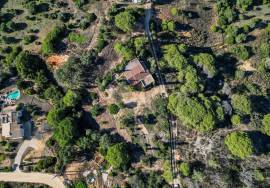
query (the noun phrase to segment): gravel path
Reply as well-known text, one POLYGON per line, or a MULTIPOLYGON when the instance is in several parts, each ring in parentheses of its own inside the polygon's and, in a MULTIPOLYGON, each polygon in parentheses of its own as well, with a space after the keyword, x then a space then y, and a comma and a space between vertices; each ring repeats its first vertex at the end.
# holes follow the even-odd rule
POLYGON ((15 171, 16 172, 0 172, 0 181, 7 182, 16 182, 35 183, 45 184, 47 185, 54 188, 65 188, 65 186, 62 178, 60 178, 53 174, 37 173, 27 173, 15 171))

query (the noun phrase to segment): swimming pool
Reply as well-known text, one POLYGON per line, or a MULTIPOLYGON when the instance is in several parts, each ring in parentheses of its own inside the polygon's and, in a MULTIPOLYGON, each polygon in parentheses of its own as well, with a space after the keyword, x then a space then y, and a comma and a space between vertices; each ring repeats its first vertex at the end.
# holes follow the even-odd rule
POLYGON ((18 100, 20 97, 20 92, 21 91, 17 90, 12 92, 8 94, 7 93, 7 98, 11 100, 18 100))

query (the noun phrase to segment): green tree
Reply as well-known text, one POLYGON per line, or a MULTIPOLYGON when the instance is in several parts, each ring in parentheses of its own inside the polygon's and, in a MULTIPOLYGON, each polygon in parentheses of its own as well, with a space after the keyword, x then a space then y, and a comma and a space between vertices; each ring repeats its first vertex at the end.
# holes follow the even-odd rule
POLYGON ((254 149, 253 145, 251 140, 246 132, 238 131, 237 132, 233 132, 228 134, 225 138, 225 144, 230 152, 235 156, 240 158, 243 159, 247 158, 249 156, 253 153, 254 149))
POLYGON ((253 1, 255 0, 237 0, 237 2, 236 3, 239 8, 245 11, 249 9, 251 6, 251 4, 252 6, 254 2, 253 1))
POLYGON ((75 182, 73 187, 76 188, 87 188, 87 186, 85 182, 81 180, 76 182, 75 182))
POLYGON ((109 109, 109 113, 112 114, 117 114, 118 113, 120 109, 118 105, 114 104, 110 104, 108 108, 109 109))
POLYGON ((68 90, 64 97, 63 96, 63 101, 65 105, 65 106, 70 107, 75 107, 77 105, 80 100, 80 96, 75 92, 71 90, 68 90))
POLYGON ((171 11, 172 16, 177 16, 178 13, 178 9, 176 7, 172 7, 174 8, 171 8, 170 13, 171 11))
POLYGON ((126 60, 129 61, 127 60, 131 60, 134 56, 134 52, 132 48, 120 42, 116 42, 114 46, 114 48, 115 52, 121 56, 126 60))
POLYGON ((182 175, 185 176, 189 176, 190 172, 190 167, 188 163, 187 162, 183 162, 180 164, 180 168, 179 169, 182 175))
POLYGON ((47 33, 47 34, 44 40, 43 39, 41 50, 44 55, 49 55, 56 52, 56 47, 58 43, 61 39, 62 38, 65 31, 66 30, 65 25, 58 25, 54 27, 53 28, 50 32, 47 33))
POLYGON ((76 124, 74 119, 70 117, 66 117, 59 123, 55 129, 54 136, 55 140, 56 140, 60 147, 64 147, 71 144, 74 140, 74 138, 77 134, 77 129, 76 124))
POLYGON ((133 28, 135 24, 136 19, 135 18, 130 11, 123 11, 125 12, 121 12, 115 16, 115 25, 120 29, 125 32, 131 31, 133 28))
POLYGON ((189 97, 180 93, 176 92, 169 96, 168 109, 173 113, 187 126, 195 129, 202 132, 207 132, 215 129, 217 123, 224 121, 224 111, 221 102, 219 98, 214 96, 210 98, 200 95, 197 97, 189 97))
POLYGON ((215 61, 214 57, 210 54, 206 53, 200 53, 200 54, 193 56, 193 61, 200 66, 202 66, 204 72, 210 77, 216 76, 217 72, 215 65, 215 61))
POLYGON ((107 152, 106 159, 115 169, 121 169, 119 168, 125 169, 127 166, 130 160, 130 157, 128 153, 126 144, 124 143, 119 143, 109 147, 109 148, 107 152))
POLYGON ((91 113, 93 117, 95 117, 101 115, 104 111, 104 107, 99 104, 95 104, 95 106, 94 104, 91 110, 91 113))
POLYGON ((241 124, 241 117, 238 115, 234 115, 231 117, 231 121, 233 126, 237 126, 241 124))
POLYGON ((232 97, 231 101, 233 109, 238 113, 241 115, 250 115, 252 111, 251 105, 251 101, 250 100, 247 96, 238 94, 234 94, 232 97))
POLYGON ((47 120, 49 125, 53 127, 57 127, 57 126, 64 117, 65 117, 66 113, 64 109, 58 108, 52 108, 54 109, 50 110, 47 116, 47 120))
POLYGON ((80 89, 86 86, 87 80, 90 76, 86 73, 86 66, 83 64, 82 63, 79 58, 74 57, 70 57, 67 62, 58 69, 57 69, 56 73, 56 77, 58 81, 64 85, 66 87, 70 89, 80 89))
POLYGON ((262 122, 262 132, 269 136, 270 136, 270 114, 266 114, 268 115, 264 115, 262 122))
POLYGON ((59 102, 62 97, 62 93, 60 89, 60 88, 57 87, 53 85, 52 85, 46 89, 44 93, 44 95, 46 99, 50 99, 52 102, 56 104, 58 102, 59 102))
POLYGON ((134 41, 134 45, 137 52, 141 50, 142 50, 142 49, 146 43, 147 42, 145 37, 136 37, 134 41))
POLYGON ((170 163, 169 161, 165 161, 163 164, 163 173, 162 175, 165 180, 167 183, 171 183, 173 179, 173 175, 171 170, 170 163))
POLYGON ((32 80, 36 78, 38 70, 42 69, 42 64, 44 67, 43 61, 39 56, 31 54, 29 51, 23 51, 17 56, 15 61, 16 63, 16 68, 19 74, 22 78, 28 79, 32 79, 32 80))
POLYGON ((233 47, 232 46, 231 51, 234 55, 242 60, 246 60, 249 59, 250 55, 250 53, 247 47, 242 45, 238 45, 233 47))

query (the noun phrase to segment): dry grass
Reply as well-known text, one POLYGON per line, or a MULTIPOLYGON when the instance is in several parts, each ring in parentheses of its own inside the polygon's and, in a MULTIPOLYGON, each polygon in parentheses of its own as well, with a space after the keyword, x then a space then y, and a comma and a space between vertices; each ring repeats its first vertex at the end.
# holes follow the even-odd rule
POLYGON ((70 55, 53 55, 49 57, 48 58, 46 61, 47 64, 50 65, 53 69, 57 69, 58 68, 62 65, 68 60, 69 56, 70 55))

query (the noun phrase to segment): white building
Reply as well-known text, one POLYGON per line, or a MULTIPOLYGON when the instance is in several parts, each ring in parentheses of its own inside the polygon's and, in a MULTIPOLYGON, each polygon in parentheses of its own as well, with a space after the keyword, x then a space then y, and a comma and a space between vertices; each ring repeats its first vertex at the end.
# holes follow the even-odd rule
POLYGON ((2 112, 0 115, 0 123, 2 127, 2 137, 6 138, 7 139, 22 139, 24 136, 24 127, 22 121, 21 123, 22 111, 11 111, 9 112, 2 112))

